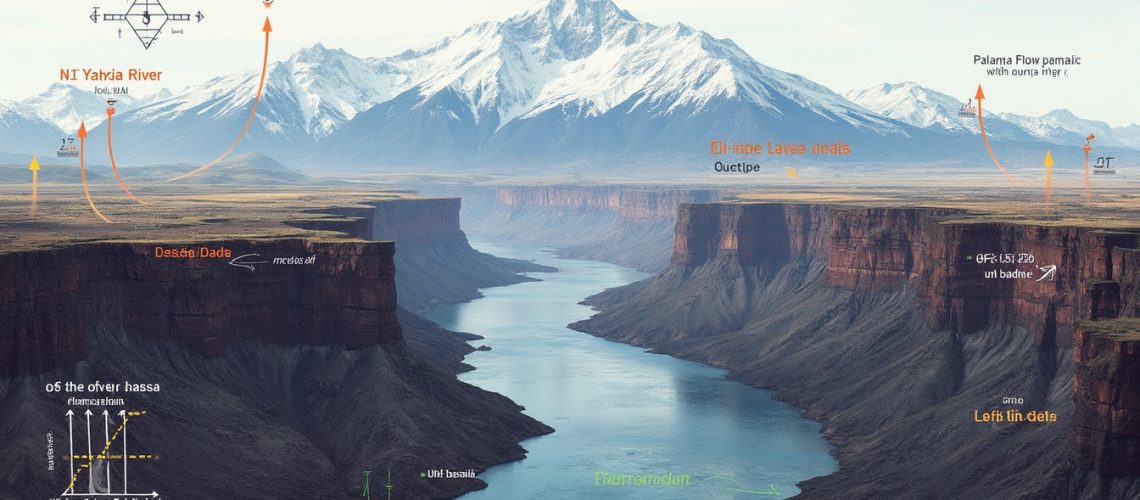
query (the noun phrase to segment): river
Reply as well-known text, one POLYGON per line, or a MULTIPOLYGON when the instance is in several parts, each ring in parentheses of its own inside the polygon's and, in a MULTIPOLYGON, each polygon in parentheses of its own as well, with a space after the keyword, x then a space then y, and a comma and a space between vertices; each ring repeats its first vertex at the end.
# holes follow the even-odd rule
POLYGON ((480 475, 490 488, 465 495, 463 499, 683 499, 782 498, 798 494, 797 482, 836 471, 837 466, 818 424, 801 416, 798 410, 771 398, 771 393, 726 379, 724 370, 657 354, 567 329, 566 325, 591 316, 591 309, 578 303, 596 292, 644 279, 647 275, 627 268, 594 261, 558 259, 546 249, 473 240, 478 250, 503 257, 531 260, 558 268, 560 272, 534 274, 543 281, 482 290, 485 296, 469 303, 438 307, 427 316, 447 328, 482 335, 491 351, 473 353, 464 360, 477 369, 459 376, 465 382, 506 395, 526 408, 527 414, 555 428, 555 433, 522 442, 529 455, 523 460, 493 467, 480 475))

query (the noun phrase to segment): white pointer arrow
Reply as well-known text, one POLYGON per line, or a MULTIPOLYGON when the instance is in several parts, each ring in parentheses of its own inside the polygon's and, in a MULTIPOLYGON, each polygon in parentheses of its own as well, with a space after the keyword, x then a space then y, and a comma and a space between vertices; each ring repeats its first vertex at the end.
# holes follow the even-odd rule
POLYGON ((227 263, 232 266, 246 268, 250 270, 251 272, 256 271, 255 264, 268 264, 268 261, 254 261, 242 260, 244 259, 256 257, 260 257, 260 254, 247 254, 236 257, 227 263))

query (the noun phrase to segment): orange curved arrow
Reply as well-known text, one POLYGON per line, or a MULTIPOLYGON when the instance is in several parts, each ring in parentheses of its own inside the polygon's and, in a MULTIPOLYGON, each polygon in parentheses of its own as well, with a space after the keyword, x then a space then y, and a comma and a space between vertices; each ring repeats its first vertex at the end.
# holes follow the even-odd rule
POLYGON ((260 80, 254 102, 250 113, 242 130, 236 139, 224 153, 214 160, 199 167, 192 171, 170 179, 170 182, 181 180, 201 173, 211 168, 225 159, 240 143, 251 126, 257 111, 260 100, 261 100, 267 72, 270 34, 272 31, 272 27, 269 18, 267 17, 263 26, 262 30, 265 34, 263 63, 260 80))
POLYGON ((86 177, 85 168, 85 140, 88 134, 84 123, 81 124, 78 134, 80 141, 80 158, 81 178, 86 198, 93 212, 101 219, 106 222, 111 223, 112 221, 101 213, 96 207, 90 194, 86 177))
MULTIPOLYGON (((1084 157, 1084 197, 1087 202, 1091 198, 1091 186, 1089 156, 1092 148, 1090 143, 1087 140, 1086 143, 1083 147, 1084 157)), ((1095 138, 1095 135, 1090 135, 1091 138, 1095 138)))
POLYGON ((106 122, 108 151, 111 164, 115 177, 121 188, 128 197, 140 204, 145 205, 147 204, 135 196, 126 185, 121 176, 116 164, 112 143, 112 118, 116 111, 112 106, 107 109, 107 120, 106 122))
POLYGON ((986 148, 994 163, 1007 178, 1011 178, 1009 172, 1005 169, 997 158, 993 150, 984 127, 984 119, 982 106, 982 102, 985 98, 982 86, 979 84, 975 99, 977 101, 979 130, 984 142, 986 148))

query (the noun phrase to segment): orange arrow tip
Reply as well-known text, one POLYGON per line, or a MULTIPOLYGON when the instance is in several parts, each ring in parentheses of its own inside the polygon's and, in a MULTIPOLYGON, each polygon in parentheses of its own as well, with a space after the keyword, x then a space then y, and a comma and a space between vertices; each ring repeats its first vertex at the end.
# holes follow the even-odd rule
POLYGON ((1047 167, 1051 167, 1055 165, 1054 160, 1051 151, 1047 150, 1044 160, 1043 165, 1047 167))
POLYGON ((975 97, 976 100, 980 100, 985 99, 985 95, 981 84, 979 84, 975 97))
POLYGON ((84 139, 88 136, 84 121, 83 123, 82 121, 77 135, 80 139, 84 139))
POLYGON ((267 33, 273 31, 272 26, 268 17, 266 19, 263 27, 263 31, 267 33))
POLYGON ((29 170, 33 172, 39 171, 40 169, 40 165, 36 156, 33 156, 31 161, 29 165, 29 170))

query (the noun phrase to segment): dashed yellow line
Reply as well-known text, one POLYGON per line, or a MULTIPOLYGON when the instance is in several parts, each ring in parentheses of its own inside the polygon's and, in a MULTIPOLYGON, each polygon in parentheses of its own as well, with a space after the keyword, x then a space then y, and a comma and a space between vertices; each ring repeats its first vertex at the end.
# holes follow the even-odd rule
MULTIPOLYGON (((123 455, 84 455, 63 456, 64 459, 89 460, 123 460, 123 455)), ((141 454, 139 455, 131 454, 126 456, 128 460, 157 460, 160 456, 151 454, 141 454)))
MULTIPOLYGON (((93 456, 83 455, 89 461, 85 464, 81 464, 79 468, 72 477, 66 490, 64 491, 72 491, 80 475, 84 469, 90 468, 95 457, 100 457, 107 456, 109 450, 111 446, 116 440, 128 421, 129 417, 146 415, 146 411, 134 411, 130 412, 126 412, 124 418, 101 452, 97 455, 93 456)), ((128 459, 135 457, 141 455, 128 455, 128 459)), ((122 459, 121 454, 118 459, 122 459)), ((153 457, 157 460, 157 455, 153 457)))

